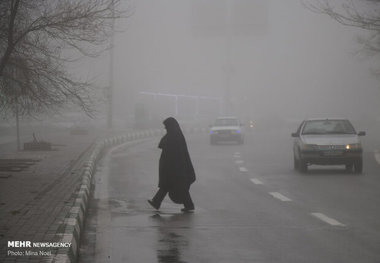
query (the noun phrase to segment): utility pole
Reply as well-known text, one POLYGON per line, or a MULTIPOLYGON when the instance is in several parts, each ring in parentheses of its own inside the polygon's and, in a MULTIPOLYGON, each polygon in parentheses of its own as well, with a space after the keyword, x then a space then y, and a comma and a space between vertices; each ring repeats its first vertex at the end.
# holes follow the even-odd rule
MULTIPOLYGON (((107 128, 112 129, 113 125, 113 89, 114 83, 113 79, 114 75, 114 29, 115 19, 113 19, 112 22, 111 30, 110 50, 109 71, 109 84, 107 90, 107 128)), ((114 1, 112 0, 112 16, 114 16, 114 1)))
MULTIPOLYGON (((19 98, 20 89, 18 85, 13 84, 14 86, 13 88, 16 93, 15 96, 15 106, 14 110, 16 122, 16 137, 17 147, 17 151, 19 151, 21 150, 20 143, 20 135, 19 116, 19 103, 18 96, 19 98)), ((13 78, 17 79, 19 77, 15 68, 12 68, 11 70, 13 77, 13 78)), ((23 60, 19 60, 21 61, 22 64, 23 62, 23 60)))
POLYGON ((16 118, 16 128, 17 144, 17 151, 20 151, 21 150, 20 143, 20 133, 19 124, 19 120, 18 99, 16 98, 15 112, 16 118))

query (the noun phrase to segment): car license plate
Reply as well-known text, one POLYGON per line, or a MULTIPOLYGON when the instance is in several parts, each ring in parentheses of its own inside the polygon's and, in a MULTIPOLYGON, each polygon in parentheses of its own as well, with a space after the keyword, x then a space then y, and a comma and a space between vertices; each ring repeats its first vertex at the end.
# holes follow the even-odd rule
POLYGON ((323 155, 326 156, 339 156, 343 154, 343 152, 341 151, 327 151, 323 152, 323 155))

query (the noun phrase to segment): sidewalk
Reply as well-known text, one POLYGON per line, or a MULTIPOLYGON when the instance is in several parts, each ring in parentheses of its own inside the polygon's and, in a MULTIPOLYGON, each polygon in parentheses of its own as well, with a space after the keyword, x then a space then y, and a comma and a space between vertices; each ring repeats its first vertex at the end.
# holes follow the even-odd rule
POLYGON ((105 135, 92 133, 88 135, 72 135, 67 131, 53 134, 43 139, 55 144, 52 151, 20 151, 16 151, 16 142, 0 144, 0 158, 6 165, 0 171, 0 262, 51 262, 57 252, 56 248, 45 248, 41 250, 45 255, 34 255, 36 250, 38 254, 41 249, 25 247, 8 247, 8 241, 52 242, 58 242, 57 234, 65 232, 62 228, 63 223, 75 201, 75 195, 79 190, 82 174, 78 171, 81 157, 91 145, 97 137, 105 135), (12 167, 12 163, 18 163, 18 167, 12 167), (30 250, 34 253, 24 253, 30 250), (26 254, 34 254, 29 256, 26 254))

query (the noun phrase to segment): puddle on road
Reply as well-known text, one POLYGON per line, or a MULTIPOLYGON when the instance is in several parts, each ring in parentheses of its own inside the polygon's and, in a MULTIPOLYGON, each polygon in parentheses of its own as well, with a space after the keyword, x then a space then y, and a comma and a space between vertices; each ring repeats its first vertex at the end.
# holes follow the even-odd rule
POLYGON ((157 259, 159 263, 168 263, 175 262, 186 263, 186 261, 181 260, 182 255, 183 251, 188 245, 188 241, 182 236, 172 232, 166 232, 161 229, 157 246, 157 259))
POLYGON ((150 240, 153 241, 153 255, 158 263, 189 263, 184 258, 188 252, 190 242, 187 234, 192 230, 194 214, 188 214, 180 211, 181 207, 175 206, 168 203, 163 203, 161 211, 156 211, 151 208, 145 200, 131 200, 109 199, 108 203, 111 214, 111 223, 110 227, 119 233, 139 233, 140 237, 134 238, 143 238, 145 233, 151 233, 150 240))
POLYGON ((133 209, 129 208, 129 204, 127 201, 114 199, 110 199, 108 202, 110 209, 111 213, 129 213, 133 212, 133 209))
POLYGON ((189 224, 188 220, 191 214, 188 215, 181 212, 179 207, 173 207, 164 205, 160 211, 156 211, 149 207, 148 203, 132 200, 128 201, 116 199, 109 199, 108 202, 109 207, 112 218, 112 225, 120 227, 157 227, 168 226, 182 228, 187 228, 189 224))

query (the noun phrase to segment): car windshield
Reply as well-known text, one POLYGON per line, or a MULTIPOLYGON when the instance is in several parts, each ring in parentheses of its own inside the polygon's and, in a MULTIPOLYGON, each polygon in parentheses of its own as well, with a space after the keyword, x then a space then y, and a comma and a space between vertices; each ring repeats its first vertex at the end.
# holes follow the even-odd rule
POLYGON ((217 119, 215 122, 215 126, 238 126, 239 124, 237 119, 217 119))
POLYGON ((303 135, 320 134, 354 134, 356 133, 353 127, 349 121, 347 120, 314 120, 312 121, 306 121, 303 128, 302 133, 303 135))

